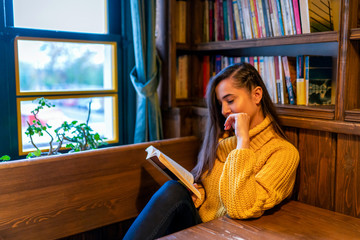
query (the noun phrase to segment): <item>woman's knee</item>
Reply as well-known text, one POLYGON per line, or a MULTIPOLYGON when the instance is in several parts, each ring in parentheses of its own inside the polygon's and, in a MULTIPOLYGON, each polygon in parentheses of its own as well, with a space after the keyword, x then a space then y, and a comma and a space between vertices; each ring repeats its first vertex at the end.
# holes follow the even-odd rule
POLYGON ((171 181, 167 181, 159 190, 156 195, 159 195, 156 197, 162 198, 166 201, 173 201, 171 202, 181 201, 185 199, 191 199, 189 192, 185 186, 177 181, 173 180, 169 180, 171 181))

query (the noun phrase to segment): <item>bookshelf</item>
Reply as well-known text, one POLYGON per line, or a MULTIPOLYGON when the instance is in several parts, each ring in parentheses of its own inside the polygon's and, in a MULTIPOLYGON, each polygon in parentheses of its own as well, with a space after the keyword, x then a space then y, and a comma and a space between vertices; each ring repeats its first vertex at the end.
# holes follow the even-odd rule
MULTIPOLYGON (((257 38, 242 40, 234 40, 203 42, 202 30, 203 18, 202 12, 204 0, 194 0, 192 1, 187 1, 187 11, 186 20, 187 22, 186 43, 177 43, 174 34, 168 35, 167 44, 169 46, 168 53, 173 53, 168 56, 168 67, 169 71, 165 78, 168 79, 168 98, 164 105, 171 108, 190 106, 206 107, 202 94, 203 90, 202 82, 201 61, 202 55, 220 54, 230 56, 296 56, 301 54, 331 56, 334 60, 333 78, 335 90, 332 95, 339 95, 338 83, 346 77, 339 74, 343 55, 347 53, 340 51, 343 45, 342 32, 346 30, 341 23, 342 11, 346 4, 346 0, 339 3, 339 7, 334 14, 338 15, 339 23, 339 28, 334 31, 282 36, 278 37, 257 38), (176 65, 176 57, 185 54, 190 55, 189 66, 188 98, 184 99, 177 99, 175 95, 176 65)), ((344 120, 346 117, 339 118, 339 110, 337 107, 339 100, 335 99, 335 104, 327 106, 301 106, 285 104, 276 104, 276 108, 281 116, 287 116, 303 118, 330 120, 344 120)), ((168 26, 173 34, 176 20, 176 15, 171 13, 176 11, 176 0, 164 1, 159 0, 164 4, 168 4, 168 14, 164 15, 162 20, 169 21, 168 26)), ((358 33, 360 39, 360 29, 358 33)), ((164 29, 163 32, 169 32, 164 29)))

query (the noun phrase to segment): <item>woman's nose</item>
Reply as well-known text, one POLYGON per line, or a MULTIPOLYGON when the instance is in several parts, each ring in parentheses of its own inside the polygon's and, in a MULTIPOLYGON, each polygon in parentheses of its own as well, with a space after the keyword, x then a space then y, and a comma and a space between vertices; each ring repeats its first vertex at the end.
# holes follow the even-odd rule
POLYGON ((231 114, 231 111, 227 104, 222 104, 222 115, 226 117, 231 114))

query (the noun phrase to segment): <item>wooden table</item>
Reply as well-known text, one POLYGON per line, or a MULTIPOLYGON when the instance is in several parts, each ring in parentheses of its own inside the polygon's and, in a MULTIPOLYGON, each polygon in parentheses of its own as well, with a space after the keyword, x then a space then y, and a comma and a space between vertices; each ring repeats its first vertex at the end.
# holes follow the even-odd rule
POLYGON ((264 215, 261 218, 248 220, 237 220, 231 219, 225 216, 215 220, 195 226, 162 238, 161 239, 175 240, 176 239, 234 239, 238 240, 243 239, 343 239, 360 239, 360 219, 341 214, 327 210, 315 207, 295 201, 291 201, 281 206, 277 207, 264 215))

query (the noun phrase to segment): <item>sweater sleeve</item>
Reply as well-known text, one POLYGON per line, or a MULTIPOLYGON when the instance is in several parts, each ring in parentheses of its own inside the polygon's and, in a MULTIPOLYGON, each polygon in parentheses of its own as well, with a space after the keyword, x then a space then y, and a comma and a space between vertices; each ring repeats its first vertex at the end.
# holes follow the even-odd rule
POLYGON ((271 208, 279 203, 291 193, 294 185, 296 174, 296 170, 299 160, 298 150, 292 146, 290 147, 281 147, 270 153, 266 162, 259 171, 255 174, 256 157, 253 151, 249 149, 236 149, 230 152, 225 163, 223 171, 220 180, 220 194, 221 200, 225 207, 228 215, 232 218, 241 219, 260 217, 264 211, 271 208))

